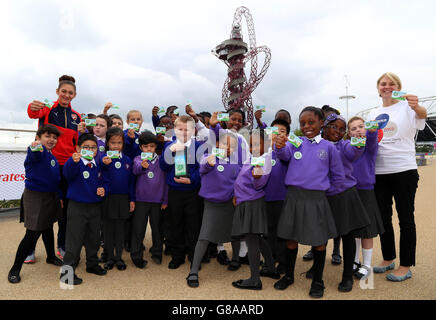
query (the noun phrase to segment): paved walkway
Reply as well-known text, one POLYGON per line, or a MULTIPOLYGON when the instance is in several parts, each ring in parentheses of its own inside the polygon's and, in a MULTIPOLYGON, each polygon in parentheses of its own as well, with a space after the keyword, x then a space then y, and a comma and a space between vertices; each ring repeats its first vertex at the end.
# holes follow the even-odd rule
MULTIPOLYGON (((301 273, 306 271, 311 267, 311 262, 305 262, 301 259, 309 247, 300 245, 297 261, 294 284, 284 292, 273 289, 274 280, 267 278, 263 279, 263 290, 259 291, 240 290, 232 287, 232 281, 248 277, 249 273, 248 265, 235 272, 230 272, 215 260, 203 265, 199 275, 201 287, 194 289, 187 287, 185 279, 189 271, 189 263, 186 263, 176 270, 169 270, 167 266, 170 258, 165 255, 161 266, 153 263, 147 251, 146 258, 149 262, 146 268, 142 270, 135 268, 126 252, 123 258, 128 265, 125 271, 112 270, 104 277, 89 274, 85 272, 85 252, 82 250, 82 259, 77 271, 78 276, 85 282, 71 290, 61 289, 59 285, 59 268, 45 263, 45 251, 41 238, 38 243, 36 251, 37 262, 33 265, 24 265, 21 274, 22 282, 14 285, 7 282, 7 274, 13 262, 17 247, 25 231, 23 224, 19 224, 16 216, 0 218, 0 299, 91 299, 174 299, 178 300, 189 299, 272 299, 276 300, 289 299, 311 299, 308 295, 310 283, 301 273)), ((348 293, 338 293, 337 286, 341 279, 342 266, 332 266, 331 261, 332 240, 329 242, 324 279, 326 287, 324 299, 339 299, 343 300, 354 299, 436 299, 436 255, 435 251, 436 237, 436 165, 419 167, 420 181, 416 198, 417 250, 417 265, 412 269, 413 278, 401 283, 394 283, 386 280, 384 274, 376 274, 373 279, 372 288, 361 289, 359 281, 355 281, 353 292, 348 293)), ((380 241, 376 238, 373 263, 381 262, 380 241)), ((398 222, 395 214, 394 220, 397 244, 399 240, 398 222)), ((145 247, 150 248, 151 238, 148 227, 145 247)), ((229 252, 231 247, 226 245, 229 252)))

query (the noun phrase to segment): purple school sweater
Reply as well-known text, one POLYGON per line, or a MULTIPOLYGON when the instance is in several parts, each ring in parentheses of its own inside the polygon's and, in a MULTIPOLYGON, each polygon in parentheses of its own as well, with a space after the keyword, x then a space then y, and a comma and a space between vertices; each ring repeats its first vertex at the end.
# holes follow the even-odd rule
POLYGON ((200 196, 209 201, 214 202, 225 202, 232 199, 234 194, 234 184, 242 167, 237 164, 231 164, 228 158, 224 159, 224 160, 216 158, 216 163, 212 168, 207 161, 208 154, 205 154, 200 162, 200 167, 201 187, 199 193, 200 196))
POLYGON ((362 156, 365 148, 364 147, 360 147, 351 146, 350 140, 341 140, 334 144, 339 153, 342 163, 344 170, 345 178, 342 184, 332 184, 329 189, 326 193, 327 196, 332 196, 340 193, 356 185, 357 181, 355 177, 352 175, 353 169, 352 163, 362 156))
MULTIPOLYGON (((235 135, 237 135, 238 141, 238 154, 234 153, 231 157, 231 161, 233 164, 236 160, 240 166, 242 164, 247 162, 249 157, 249 146, 247 142, 245 141, 243 137, 235 133, 235 135), (236 158, 237 155, 237 160, 236 158)), ((220 130, 226 130, 230 131, 230 130, 222 128, 219 123, 213 129, 212 125, 209 129, 211 131, 208 139, 209 143, 213 144, 214 147, 217 139, 219 139, 220 130), (210 138, 215 137, 215 140, 210 138)))
POLYGON ((253 165, 252 167, 251 164, 244 164, 241 169, 235 182, 234 187, 234 193, 236 200, 237 205, 244 202, 249 201, 256 200, 265 196, 265 188, 268 181, 270 177, 271 171, 271 154, 265 156, 265 166, 261 169, 263 169, 264 173, 259 179, 255 179, 252 174, 253 165))
POLYGON ((157 156, 151 161, 148 160, 150 166, 146 169, 141 166, 142 161, 140 155, 134 158, 133 167, 133 174, 137 176, 136 183, 136 201, 166 204, 168 203, 168 186, 166 183, 166 179, 165 172, 162 171, 159 165, 159 157, 157 156))
POLYGON ((375 179, 375 166, 376 158, 378 150, 377 131, 372 133, 372 132, 367 131, 366 136, 367 139, 365 149, 363 155, 356 160, 352 163, 353 167, 352 175, 356 178, 357 182, 356 187, 358 189, 370 190, 374 189, 375 179))
POLYGON ((288 166, 288 163, 278 159, 275 151, 272 151, 272 165, 271 174, 265 189, 265 201, 269 202, 272 201, 278 201, 285 200, 287 191, 287 187, 285 183, 285 178, 288 166))
POLYGON ((277 153, 277 158, 285 161, 289 161, 285 181, 286 186, 294 186, 302 189, 326 191, 333 185, 341 185, 344 180, 344 169, 340 158, 340 154, 332 143, 323 139, 318 143, 312 143, 306 137, 302 137, 303 143, 297 148, 288 142, 282 149, 277 149, 275 145, 273 150, 277 153))

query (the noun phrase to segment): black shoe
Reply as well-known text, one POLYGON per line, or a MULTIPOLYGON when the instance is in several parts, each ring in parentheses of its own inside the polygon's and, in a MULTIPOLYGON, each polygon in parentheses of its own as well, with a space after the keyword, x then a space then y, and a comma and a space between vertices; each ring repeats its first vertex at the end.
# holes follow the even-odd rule
POLYGON ((187 285, 190 287, 195 288, 199 286, 198 275, 199 274, 191 273, 190 273, 186 279, 187 281, 187 285), (194 277, 190 279, 191 276, 196 276, 194 277))
POLYGON ((361 263, 359 263, 353 262, 353 274, 356 278, 357 276, 358 278, 359 270, 362 266, 361 263))
POLYGON ((217 256, 217 261, 222 265, 228 265, 230 262, 229 258, 228 258, 226 250, 222 250, 224 251, 220 251, 217 256))
POLYGON ((121 271, 126 269, 127 267, 125 263, 125 262, 121 259, 119 260, 115 263, 117 267, 117 269, 121 271))
POLYGON ((321 282, 312 281, 311 288, 309 294, 312 298, 319 298, 323 297, 324 290, 325 288, 324 283, 321 279, 321 282))
POLYGON ((54 257, 48 258, 46 259, 46 263, 48 264, 52 264, 56 266, 62 266, 63 264, 62 260, 56 257, 56 256, 52 256, 54 257))
POLYGON ((107 274, 107 270, 105 270, 98 265, 96 265, 96 266, 88 268, 86 268, 86 272, 95 274, 101 276, 105 275, 107 274))
POLYGON ((274 288, 280 290, 284 290, 294 283, 294 278, 292 275, 291 277, 283 276, 281 279, 274 284, 274 288))
POLYGON ((353 280, 351 279, 347 279, 349 280, 342 280, 338 287, 338 290, 341 292, 348 292, 352 291, 353 285, 353 280))
POLYGON ((307 279, 313 279, 314 272, 313 265, 306 273, 305 271, 305 275, 307 279))
MULTIPOLYGON (((73 281, 72 285, 79 285, 83 282, 81 278, 79 278, 74 272, 73 281)), ((64 276, 66 276, 66 272, 60 274, 60 280, 62 283, 71 285, 71 283, 68 283, 68 278, 64 276)))
POLYGON ((169 269, 176 269, 180 267, 180 265, 184 264, 185 262, 184 260, 180 259, 175 259, 173 258, 170 262, 168 266, 169 269))
POLYGON ((229 264, 227 269, 230 271, 235 271, 239 269, 241 265, 242 264, 238 261, 234 260, 232 260, 229 264))
POLYGON ((283 265, 285 264, 279 263, 276 268, 277 272, 280 274, 285 274, 286 272, 286 267, 283 265))
POLYGON ((109 270, 113 269, 114 265, 115 265, 115 261, 111 260, 108 260, 104 265, 104 269, 109 270))
POLYGON ((313 252, 314 251, 310 250, 303 256, 303 260, 308 261, 309 261, 313 260, 314 256, 313 252))
POLYGON ((19 273, 20 272, 14 271, 10 271, 8 275, 8 281, 11 283, 15 284, 20 282, 21 280, 19 273))
POLYGON ((153 261, 154 262, 159 265, 162 263, 162 256, 154 255, 152 255, 151 258, 153 261))
POLYGON ((125 242, 124 247, 125 251, 127 252, 131 252, 131 246, 130 242, 125 242))
POLYGON ((249 285, 243 284, 243 280, 240 280, 232 282, 232 285, 237 288, 242 289, 260 290, 262 289, 262 283, 260 280, 257 284, 253 285, 249 285))
POLYGON ((239 257, 239 262, 242 264, 249 265, 248 254, 243 257, 239 257))
POLYGON ((267 271, 266 268, 262 268, 260 272, 260 276, 264 277, 268 277, 274 279, 280 279, 280 274, 276 271, 270 272, 272 271, 267 271))
POLYGON ((332 264, 336 265, 340 265, 342 261, 342 257, 338 254, 333 253, 332 256, 332 264))
POLYGON ((142 259, 138 259, 136 260, 137 259, 133 260, 132 261, 136 267, 142 269, 146 267, 144 266, 146 266, 148 262, 146 260, 142 259))

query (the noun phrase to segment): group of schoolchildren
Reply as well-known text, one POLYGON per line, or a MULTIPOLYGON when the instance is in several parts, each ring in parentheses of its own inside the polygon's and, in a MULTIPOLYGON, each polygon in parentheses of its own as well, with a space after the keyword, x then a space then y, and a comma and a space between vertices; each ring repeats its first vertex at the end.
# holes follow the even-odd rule
MULTIPOLYGON (((68 182, 68 207, 65 252, 61 261, 47 248, 47 262, 62 266, 61 282, 77 285, 83 281, 75 274, 82 246, 86 248, 86 272, 103 275, 115 267, 119 270, 127 269, 122 257, 124 249, 129 251, 132 262, 138 268, 146 267, 144 240, 148 221, 151 227, 152 246, 149 250, 154 263, 161 264, 163 254, 172 255, 168 268, 175 269, 184 263, 187 255, 191 265, 186 279, 188 287, 198 287, 200 266, 214 257, 230 271, 237 271, 243 263, 250 265, 250 278, 231 283, 236 288, 262 290, 261 276, 277 279, 274 287, 279 290, 287 289, 294 281, 294 271, 299 244, 313 246, 308 254, 314 263, 305 276, 312 279, 309 295, 315 298, 322 297, 324 292, 323 274, 328 240, 336 238, 334 255, 339 255, 338 240, 343 239, 343 274, 338 289, 344 293, 352 290, 354 277, 365 280, 371 272, 372 239, 384 231, 373 190, 375 179, 375 160, 378 146, 377 129, 366 130, 363 118, 353 117, 348 122, 333 108, 305 107, 298 116, 302 136, 296 137, 290 130, 291 116, 286 110, 279 110, 269 128, 261 119, 262 110, 256 111, 257 129, 247 130, 244 112, 238 109, 228 109, 228 119, 219 121, 219 112, 196 114, 191 105, 185 107, 187 115, 180 115, 177 106, 168 107, 164 115, 159 114, 160 108, 154 107, 152 111, 153 126, 160 129, 157 134, 141 129, 143 118, 140 111, 132 110, 127 113, 127 129, 123 131, 124 122, 117 114, 105 115, 112 106, 109 102, 101 115, 81 115, 95 119, 95 126, 87 127, 81 118, 76 152, 64 165, 63 173, 68 182), (366 137, 366 146, 352 146, 348 137, 366 137), (232 256, 228 256, 223 244, 231 242, 232 256), (360 244, 364 261, 360 263, 360 244), (99 259, 98 254, 101 244, 103 249, 99 259)), ((55 175, 57 162, 49 151, 55 146, 45 136, 56 138, 60 135, 52 125, 44 125, 38 129, 36 141, 29 147, 25 165, 27 181, 37 181, 39 194, 31 195, 44 206, 54 205, 59 177, 55 175), (30 149, 39 144, 43 147, 37 152, 30 149)), ((18 256, 8 276, 17 281, 25 255, 18 260, 18 256)), ((35 243, 41 233, 32 234, 35 243)))

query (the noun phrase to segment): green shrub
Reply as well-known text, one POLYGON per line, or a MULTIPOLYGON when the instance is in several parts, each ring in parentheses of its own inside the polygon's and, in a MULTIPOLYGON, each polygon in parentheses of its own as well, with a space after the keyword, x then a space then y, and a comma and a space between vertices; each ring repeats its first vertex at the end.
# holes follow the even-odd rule
POLYGON ((416 153, 432 153, 434 148, 433 145, 427 144, 423 145, 416 145, 416 153))
POLYGON ((19 208, 20 206, 20 200, 0 200, 0 208, 4 209, 7 208, 19 208))

